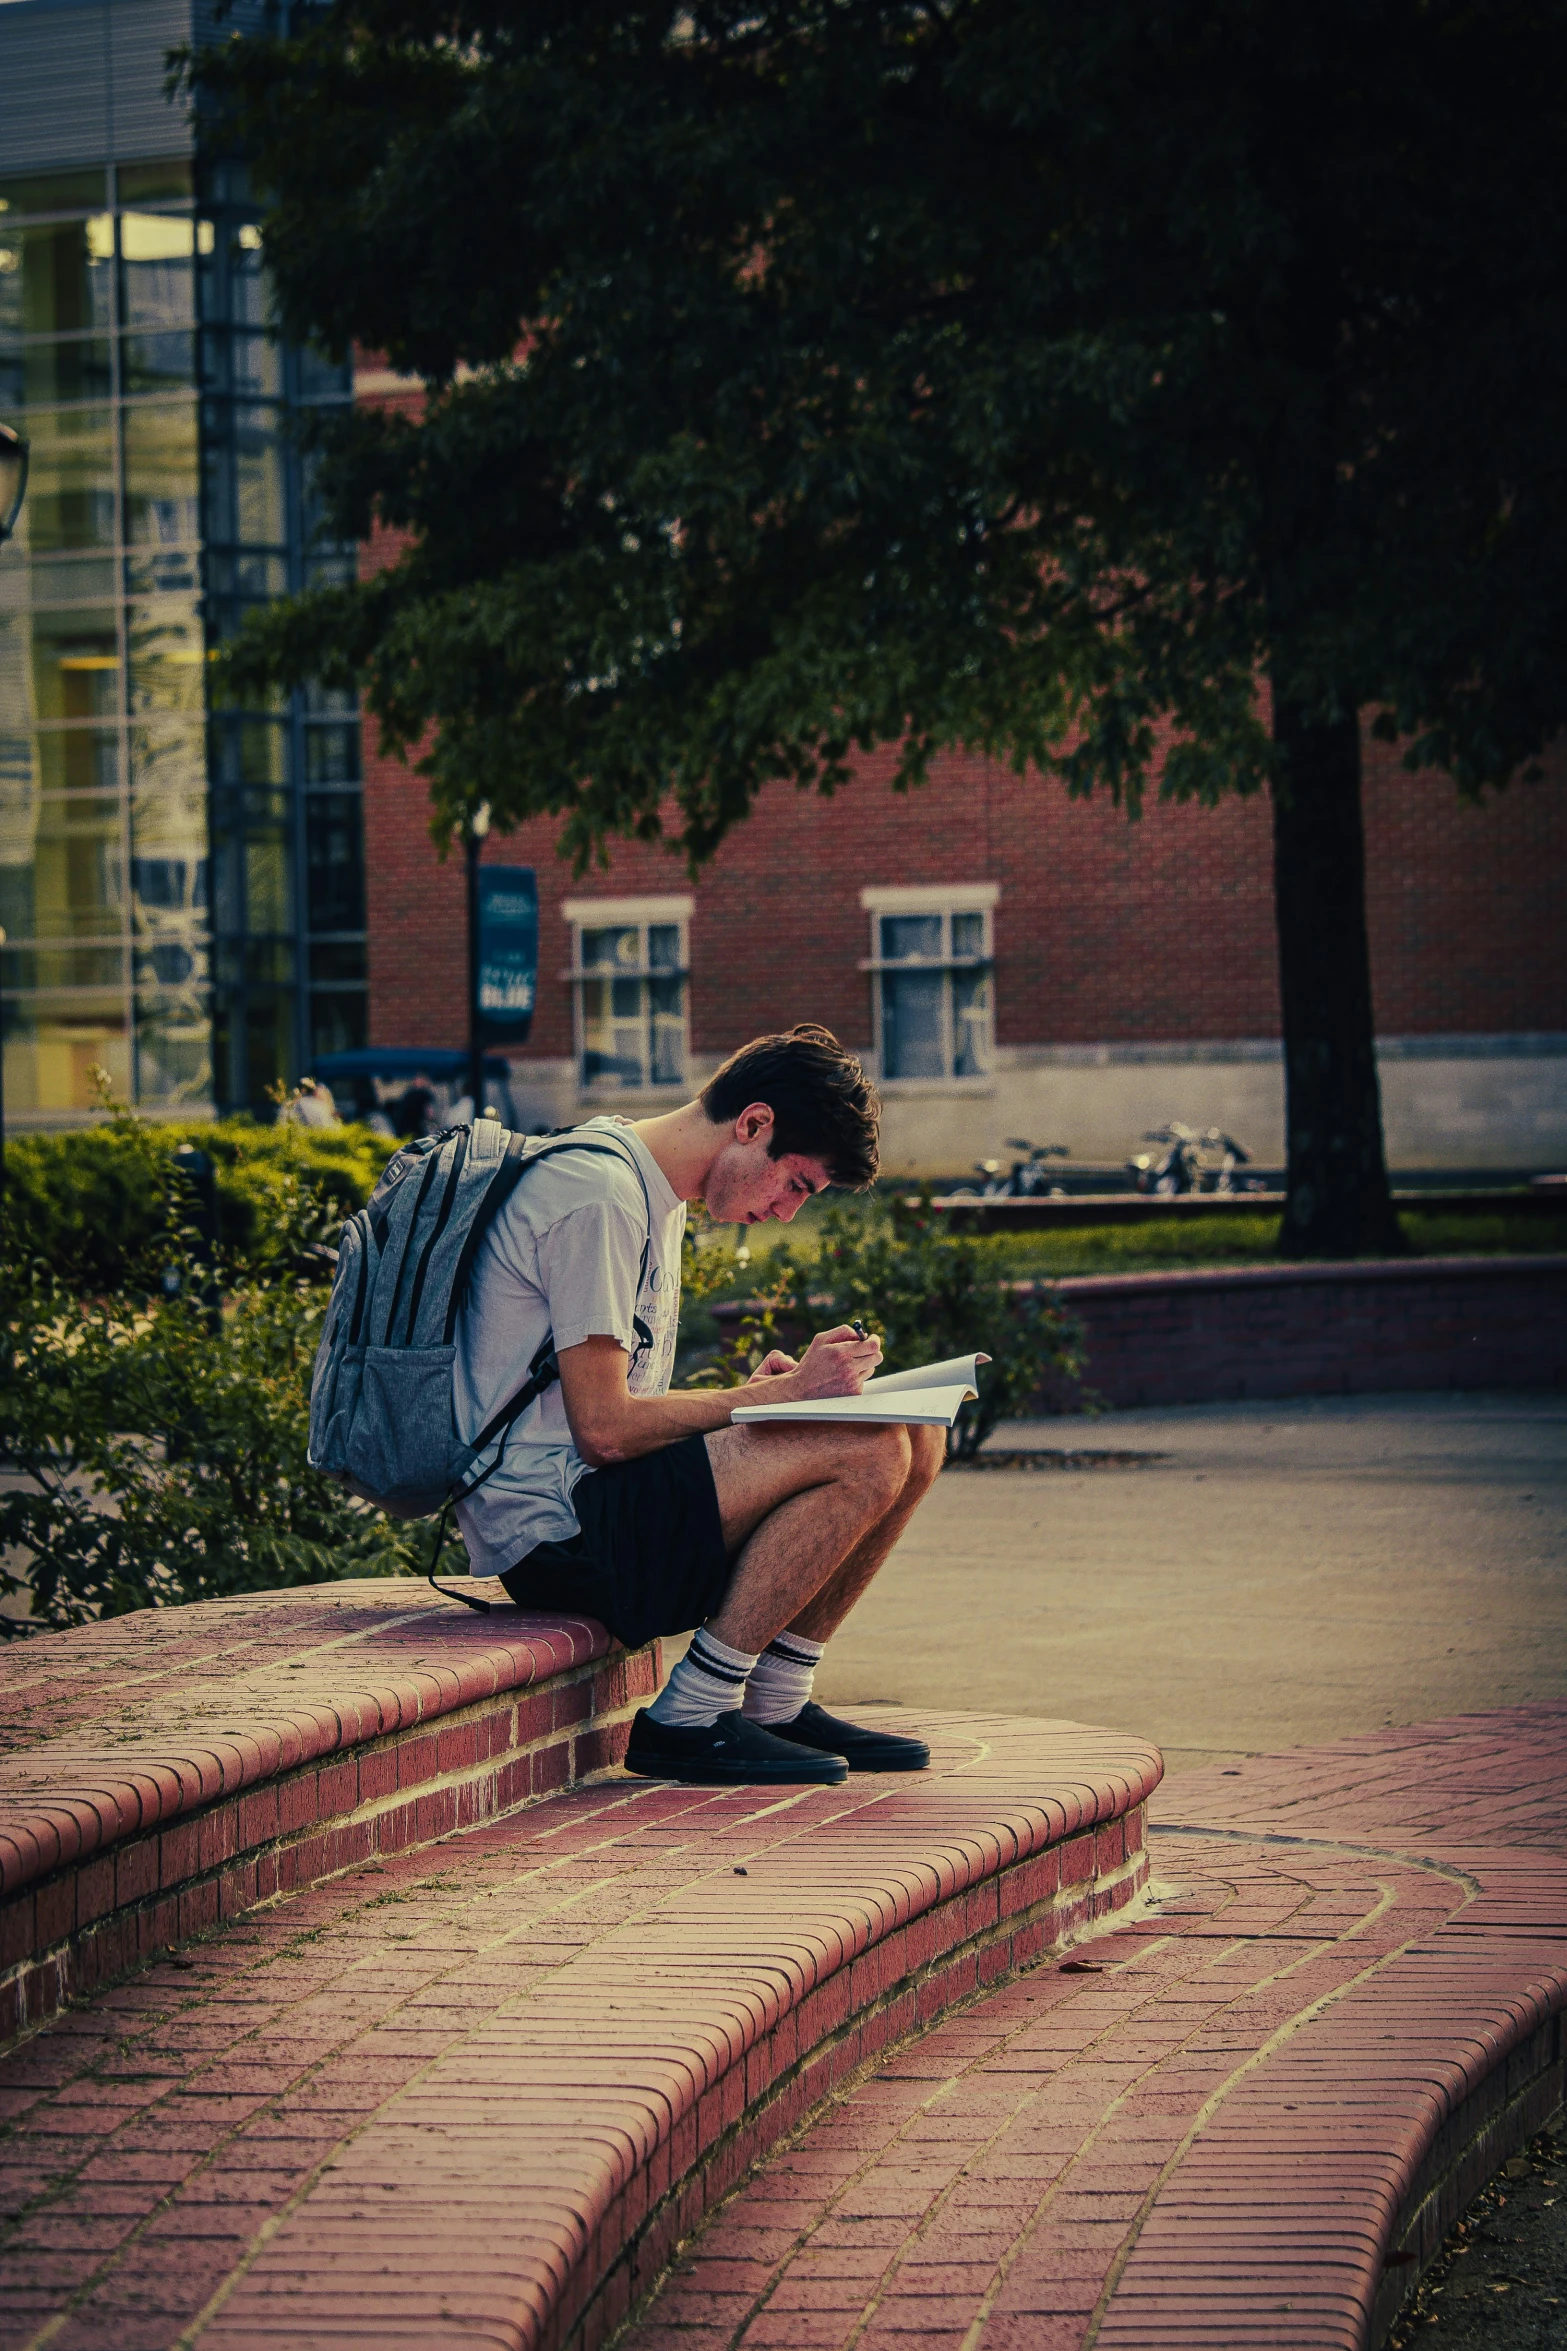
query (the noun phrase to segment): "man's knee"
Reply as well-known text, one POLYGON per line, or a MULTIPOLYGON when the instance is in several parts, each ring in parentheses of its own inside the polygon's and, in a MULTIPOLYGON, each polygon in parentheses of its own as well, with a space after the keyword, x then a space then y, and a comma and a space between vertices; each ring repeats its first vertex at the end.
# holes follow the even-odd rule
POLYGON ((908 1492, 916 1498, 928 1491, 944 1465, 947 1448, 947 1433, 945 1429, 927 1426, 910 1426, 906 1431, 910 1445, 910 1463, 906 1484, 908 1492))
POLYGON ((901 1423, 862 1430, 853 1465, 853 1485, 872 1516, 881 1517, 893 1508, 907 1486, 912 1467, 911 1431, 901 1423))

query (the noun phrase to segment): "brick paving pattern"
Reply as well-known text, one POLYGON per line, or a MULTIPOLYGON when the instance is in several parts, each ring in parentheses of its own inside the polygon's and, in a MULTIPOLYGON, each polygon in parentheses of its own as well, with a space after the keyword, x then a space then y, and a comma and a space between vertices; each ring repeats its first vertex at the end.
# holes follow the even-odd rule
POLYGON ((0 2070, 0 2329, 2 2351, 326 2343, 550 2342, 580 2316, 584 2341, 600 2339, 714 2197, 876 2048, 894 2044, 944 2006, 1081 1933, 1135 1893, 1142 1873, 1140 1803, 1160 1771, 1154 1751, 1083 1727, 963 1719, 933 1726, 938 1768, 928 1775, 781 1796, 681 1791, 613 1777, 280 1898, 125 1979, 19 2041, 0 2070))
POLYGON ((1067 2351, 1367 2344, 1490 2161, 1542 2121, 1563 2095, 1558 2017, 1567 1998, 1567 1867, 1560 1824, 1567 1707, 1538 1706, 1387 1733, 1187 1776, 1155 1801, 1154 1884, 1146 1913, 1094 1946, 1091 1967, 1040 1967, 992 1993, 852 2083, 685 2246, 624 2351, 1067 2351), (1423 2160, 1489 2085, 1498 2109, 1471 2165, 1420 2204, 1423 2160))
POLYGON ((660 1678, 656 1647, 625 1656, 596 1623, 505 1611, 487 1619, 432 1597, 415 1581, 384 1579, 145 1613, 23 1643, 0 1655, 0 2041, 174 1942, 343 1868, 503 1813, 619 1760, 635 1701, 651 1694, 660 1678))

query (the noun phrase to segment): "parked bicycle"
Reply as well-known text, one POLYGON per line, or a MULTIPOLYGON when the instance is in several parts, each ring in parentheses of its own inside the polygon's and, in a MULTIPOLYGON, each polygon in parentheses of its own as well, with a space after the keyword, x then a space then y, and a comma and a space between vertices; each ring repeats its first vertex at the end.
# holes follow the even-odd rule
POLYGON ((1161 1128, 1145 1132, 1143 1141, 1160 1146, 1157 1151, 1137 1154, 1126 1162, 1127 1171, 1135 1178, 1137 1191, 1170 1196, 1197 1193, 1230 1194, 1259 1188, 1257 1179, 1236 1180, 1237 1169, 1249 1164, 1251 1154, 1232 1137, 1215 1126, 1200 1131, 1173 1120, 1161 1128))
POLYGON ((1024 1155, 1012 1163, 1009 1171, 1003 1173, 1003 1162, 992 1157, 973 1164, 975 1173, 984 1179, 981 1188, 965 1185, 954 1188, 953 1197, 986 1199, 1038 1197, 1060 1189, 1050 1184, 1049 1160, 1070 1156, 1070 1148, 1059 1144, 1037 1145, 1025 1138, 1006 1138, 1009 1149, 1024 1155))

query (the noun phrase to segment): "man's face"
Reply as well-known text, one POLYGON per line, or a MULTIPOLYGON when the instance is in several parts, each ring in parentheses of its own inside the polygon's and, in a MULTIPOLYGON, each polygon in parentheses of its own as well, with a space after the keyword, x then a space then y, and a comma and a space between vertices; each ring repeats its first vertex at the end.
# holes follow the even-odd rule
POLYGON ((709 1172, 704 1196, 706 1208, 715 1222, 748 1225, 774 1219, 788 1223, 807 1199, 825 1188, 830 1177, 824 1162, 799 1153, 773 1158, 768 1151, 774 1124, 772 1111, 765 1103, 748 1106, 734 1122, 727 1141, 709 1172))

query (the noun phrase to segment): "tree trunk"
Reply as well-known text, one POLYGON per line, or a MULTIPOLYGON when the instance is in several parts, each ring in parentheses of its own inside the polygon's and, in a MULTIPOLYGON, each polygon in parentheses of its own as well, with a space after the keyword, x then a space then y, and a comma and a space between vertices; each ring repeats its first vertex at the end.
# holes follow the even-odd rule
POLYGON ((1273 791, 1275 886, 1286 1082, 1287 1176, 1281 1252, 1288 1257, 1329 1259, 1401 1253, 1405 1245, 1393 1207, 1384 1156, 1365 912, 1360 739, 1355 715, 1328 723, 1306 715, 1275 689, 1274 734, 1282 771, 1273 791))

